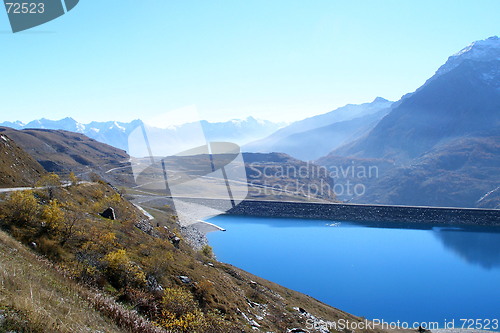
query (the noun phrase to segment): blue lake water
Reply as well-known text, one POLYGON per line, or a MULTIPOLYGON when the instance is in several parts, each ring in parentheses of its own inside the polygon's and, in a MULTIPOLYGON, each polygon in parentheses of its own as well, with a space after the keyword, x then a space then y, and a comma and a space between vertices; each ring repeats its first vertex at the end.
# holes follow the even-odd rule
POLYGON ((500 319, 500 228, 425 226, 403 224, 399 225, 385 223, 369 224, 315 220, 226 216, 216 216, 209 221, 228 230, 207 235, 218 260, 229 263, 269 280, 309 295, 332 306, 359 316, 387 321, 426 322, 440 322, 464 319, 500 319))

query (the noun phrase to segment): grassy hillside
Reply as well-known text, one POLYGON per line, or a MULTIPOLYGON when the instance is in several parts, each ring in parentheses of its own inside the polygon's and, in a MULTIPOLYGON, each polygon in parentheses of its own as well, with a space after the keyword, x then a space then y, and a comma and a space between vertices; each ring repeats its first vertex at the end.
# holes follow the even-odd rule
POLYGON ((39 180, 42 175, 46 173, 42 166, 28 154, 19 147, 11 138, 4 134, 0 133, 0 187, 6 188, 13 187, 32 186, 39 180))
POLYGON ((19 332, 82 332, 86 331, 123 332, 111 319, 94 309, 93 304, 84 298, 89 292, 57 271, 48 261, 37 255, 4 232, 0 232, 0 332, 14 331, 19 332))
MULTIPOLYGON (((254 276, 230 265, 216 262, 208 246, 196 252, 185 242, 177 229, 176 218, 166 211, 152 211, 155 218, 152 226, 143 214, 104 182, 74 185, 67 188, 54 187, 35 191, 16 192, 5 198, 0 207, 1 228, 48 259, 58 267, 71 282, 50 282, 64 278, 56 270, 33 265, 37 258, 12 240, 4 242, 2 253, 22 250, 33 262, 21 261, 16 264, 20 268, 4 275, 21 274, 22 278, 10 283, 18 283, 4 293, 3 307, 18 321, 16 313, 25 313, 18 318, 30 318, 29 325, 33 322, 35 332, 41 313, 54 313, 49 322, 54 331, 64 331, 68 325, 114 325, 137 332, 150 332, 146 326, 133 328, 136 322, 126 310, 133 310, 151 322, 171 332, 286 332, 289 328, 306 327, 306 320, 312 316, 331 321, 342 318, 356 320, 360 319, 317 301, 307 296, 254 276), (87 291, 82 298, 102 313, 96 314, 89 309, 87 314, 84 305, 75 303, 82 292, 73 292, 68 283, 78 289, 93 288, 112 297, 105 302, 87 291), (97 214, 109 206, 115 208, 116 220, 105 219, 97 214), (28 294, 28 302, 23 306, 7 299, 28 294), (29 306, 33 288, 40 289, 33 294, 39 301, 29 306), (57 296, 65 290, 69 290, 66 296, 57 296), (14 290, 24 290, 15 295, 14 290), (75 324, 70 314, 75 314, 75 324), (69 300, 59 302, 60 298, 69 300), (182 240, 176 243, 176 237, 182 240), (95 316, 99 319, 87 319, 95 316)), ((10 256, 6 255, 1 268, 16 267, 5 262, 10 256)), ((110 328, 102 330, 109 333, 115 330, 110 328)), ((77 327, 73 332, 86 331, 77 327)), ((55 175, 46 176, 54 181, 55 175)))
POLYGON ((9 136, 13 140, 23 149, 42 165, 49 172, 55 172, 59 174, 68 174, 71 172, 84 176, 92 171, 104 176, 107 170, 124 167, 124 174, 118 171, 109 176, 111 181, 126 183, 132 183, 131 170, 127 169, 129 158, 128 154, 124 151, 91 139, 82 134, 59 130, 29 129, 20 131, 5 127, 0 127, 0 134, 9 136))

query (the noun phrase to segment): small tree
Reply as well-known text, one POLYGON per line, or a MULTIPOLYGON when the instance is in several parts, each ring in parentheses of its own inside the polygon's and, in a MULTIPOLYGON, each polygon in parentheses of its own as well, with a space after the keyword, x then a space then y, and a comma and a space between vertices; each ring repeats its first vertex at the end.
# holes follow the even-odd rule
POLYGON ((39 187, 43 189, 47 190, 47 192, 49 200, 53 200, 55 192, 61 185, 60 177, 57 174, 51 173, 44 176, 37 182, 36 187, 39 187))
POLYGON ((206 244, 202 246, 201 253, 208 258, 211 259, 213 258, 213 248, 210 246, 206 244))
POLYGON ((69 179, 71 186, 75 186, 79 184, 78 183, 79 181, 74 172, 71 172, 69 175, 69 179))
POLYGON ((60 244, 64 246, 67 242, 75 236, 77 232, 77 226, 83 219, 80 214, 82 213, 75 211, 71 210, 66 214, 61 229, 61 237, 60 244))

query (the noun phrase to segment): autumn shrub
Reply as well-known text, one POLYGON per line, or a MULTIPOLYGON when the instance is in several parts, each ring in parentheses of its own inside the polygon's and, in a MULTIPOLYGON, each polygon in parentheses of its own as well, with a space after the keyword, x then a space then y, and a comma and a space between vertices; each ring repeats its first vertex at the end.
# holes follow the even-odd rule
POLYGON ((191 332, 189 333, 201 332, 203 324, 203 315, 198 306, 192 294, 188 291, 178 288, 165 288, 161 302, 162 311, 159 321, 161 326, 174 332, 191 332))
POLYGON ((213 258, 213 248, 210 246, 206 244, 202 246, 201 253, 208 258, 211 259, 213 258))
POLYGON ((119 249, 109 253, 102 259, 107 265, 106 273, 111 284, 116 287, 121 288, 128 286, 135 286, 142 287, 146 285, 146 275, 138 265, 133 263, 124 249, 119 249))
POLYGON ((96 196, 97 201, 92 205, 91 210, 96 213, 100 213, 101 212, 109 207, 113 207, 115 208, 120 205, 122 204, 122 197, 117 193, 111 194, 113 195, 106 196, 105 193, 98 189, 97 188, 96 193, 100 192, 98 199, 96 196))
POLYGON ((63 253, 62 249, 58 241, 45 236, 38 239, 36 245, 38 249, 38 251, 49 258, 57 260, 60 259, 63 253))
POLYGON ((166 288, 164 291, 162 300, 161 301, 162 307, 164 312, 171 314, 177 317, 180 317, 188 313, 194 312, 199 309, 193 296, 189 291, 179 288, 166 288))
POLYGON ((194 294, 194 295, 196 299, 199 303, 202 308, 204 308, 209 304, 211 295, 215 293, 214 283, 208 280, 202 280, 195 285, 194 294))
POLYGON ((58 201, 54 199, 55 200, 50 200, 48 204, 44 206, 41 213, 42 225, 55 233, 59 233, 63 228, 65 216, 63 211, 58 201))
POLYGON ((35 185, 38 189, 39 188, 38 192, 45 195, 48 200, 53 200, 55 196, 61 189, 61 182, 60 178, 57 174, 51 173, 49 173, 41 178, 35 185))
POLYGON ((121 296, 120 301, 124 301, 131 306, 137 311, 145 315, 150 318, 154 318, 158 316, 160 311, 158 299, 150 292, 142 290, 131 288, 126 288, 121 296))
POLYGON ((155 238, 147 244, 140 244, 138 253, 139 252, 143 258, 141 260, 146 271, 148 275, 151 275, 157 278, 164 276, 168 271, 174 260, 174 256, 172 252, 173 247, 171 243, 165 240, 161 239, 155 238))
POLYGON ((99 227, 93 225, 86 230, 85 231, 84 236, 86 240, 82 247, 83 250, 89 252, 95 252, 100 253, 104 255, 109 252, 115 249, 118 245, 116 233, 107 229, 105 224, 99 227))
POLYGON ((74 172, 70 172, 69 176, 68 177, 68 178, 70 182, 71 186, 75 186, 78 185, 79 181, 79 180, 75 174, 74 172))
POLYGON ((202 312, 193 295, 189 291, 179 288, 165 288, 161 302, 162 311, 158 321, 161 326, 173 332, 180 333, 223 333, 236 332, 235 328, 232 324, 225 320, 223 315, 215 311, 206 312, 202 312))
POLYGON ((16 225, 21 226, 30 225, 38 220, 38 216, 40 212, 40 206, 37 200, 34 195, 33 191, 18 191, 12 193, 7 200, 4 205, 4 211, 5 219, 10 222, 16 225))

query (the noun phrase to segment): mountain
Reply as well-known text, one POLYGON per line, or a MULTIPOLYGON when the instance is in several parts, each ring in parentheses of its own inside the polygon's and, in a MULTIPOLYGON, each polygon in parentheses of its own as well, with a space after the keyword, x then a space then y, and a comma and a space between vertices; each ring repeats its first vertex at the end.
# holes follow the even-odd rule
POLYGON ((450 139, 463 136, 499 125, 500 120, 500 40, 497 36, 486 40, 476 42, 449 58, 447 62, 421 87, 415 92, 404 97, 385 118, 381 120, 369 134, 361 139, 336 150, 334 154, 344 156, 353 156, 367 158, 388 158, 404 163, 420 156, 431 149, 437 144, 450 139))
POLYGON ((286 123, 276 123, 265 120, 261 120, 250 116, 243 120, 233 119, 226 122, 221 122, 211 123, 205 120, 201 121, 201 125, 208 140, 211 141, 224 141, 233 142, 241 145, 267 136, 282 127, 286 123))
MULTIPOLYGON (((375 160, 393 164, 391 168, 385 168, 376 179, 362 180, 367 192, 354 198, 354 202, 371 203, 498 208, 500 161, 499 138, 500 128, 500 38, 492 37, 485 40, 475 42, 449 58, 423 86, 394 104, 392 111, 386 116, 365 136, 333 151, 317 162, 330 168, 337 168, 336 162, 339 158, 350 159, 357 167, 356 160, 375 160)), ((372 166, 379 166, 377 161, 372 166)))
POLYGON ((80 133, 98 141, 108 144, 120 149, 127 150, 128 144, 127 142, 129 133, 137 127, 141 125, 143 121, 137 120, 128 123, 112 121, 104 122, 92 122, 88 124, 83 124, 78 122, 72 118, 68 117, 60 120, 51 120, 44 118, 38 120, 34 120, 26 124, 19 121, 13 122, 6 122, 0 123, 0 126, 8 127, 19 130, 24 129, 39 129, 62 130, 76 133, 80 133))
POLYGON ((0 126, 8 127, 16 129, 21 129, 25 127, 25 124, 23 122, 19 121, 11 122, 7 121, 2 123, 1 122, 0 126))
POLYGON ((390 110, 392 103, 378 96, 373 102, 356 105, 350 104, 327 113, 301 120, 281 129, 269 136, 261 140, 245 145, 243 150, 254 152, 283 152, 289 154, 294 157, 305 160, 313 160, 323 156, 341 145, 358 138, 374 127, 390 110))
POLYGON ((127 123, 113 121, 103 122, 92 122, 88 124, 84 125, 85 130, 81 132, 90 138, 105 143, 109 145, 123 150, 128 151, 128 135, 136 128, 142 124, 142 120, 134 120, 134 121, 127 123))
POLYGON ((16 130, 4 127, 0 127, 0 135, 7 136, 12 139, 27 153, 42 165, 45 170, 62 174, 68 174, 73 171, 80 176, 88 175, 93 172, 97 173, 103 177, 124 183, 131 182, 131 171, 129 165, 129 157, 126 152, 108 145, 89 138, 82 134, 60 130, 31 129, 21 130, 16 130), (105 174, 108 170, 120 168, 120 172, 112 174, 105 174))
MULTIPOLYGON (((62 130, 84 134, 93 139, 123 150, 128 151, 128 137, 131 132, 139 126, 143 125, 142 120, 136 120, 129 122, 119 122, 115 121, 99 122, 95 121, 87 124, 80 123, 69 117, 56 121, 43 118, 25 124, 19 121, 13 122, 6 122, 0 123, 0 126, 9 127, 16 129, 45 129, 62 130)), ((242 144, 264 137, 278 130, 283 124, 249 117, 243 120, 234 119, 226 122, 216 122, 214 123, 202 120, 201 124, 206 136, 209 141, 227 141, 242 144)), ((194 123, 189 123, 165 129, 154 127, 150 130, 173 132, 191 131, 194 123)))
POLYGON ((46 172, 40 164, 15 143, 10 137, 5 134, 0 132, 0 156, 3 156, 0 160, 0 187, 14 187, 33 186, 40 178, 46 172))

